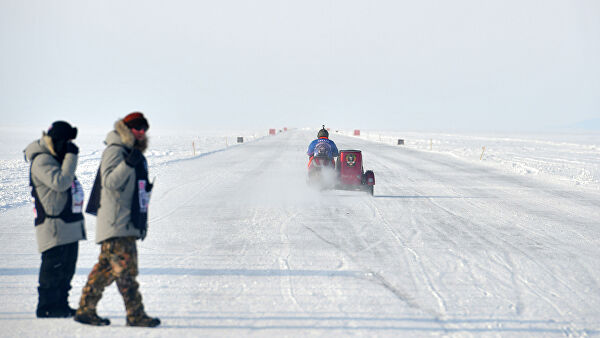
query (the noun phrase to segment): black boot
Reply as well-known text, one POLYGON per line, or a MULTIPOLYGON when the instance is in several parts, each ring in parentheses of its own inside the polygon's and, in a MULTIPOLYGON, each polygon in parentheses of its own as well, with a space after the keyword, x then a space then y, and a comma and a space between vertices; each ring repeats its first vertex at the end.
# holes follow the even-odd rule
POLYGON ((65 310, 59 305, 58 300, 59 298, 57 289, 52 288, 38 287, 38 305, 36 311, 36 316, 39 318, 60 318, 67 317, 65 310))
POLYGON ((72 317, 75 315, 76 311, 76 310, 72 308, 67 304, 66 304, 62 306, 61 311, 63 311, 65 313, 65 317, 72 317))
MULTIPOLYGON (((39 318, 63 318, 72 317, 73 315, 67 310, 61 307, 53 307, 49 308, 38 308, 36 311, 36 316, 39 318)), ((68 308, 71 310, 73 309, 68 308)))
POLYGON ((68 294, 71 287, 70 285, 66 285, 68 286, 63 286, 60 291, 59 309, 63 311, 64 312, 66 317, 72 317, 76 314, 76 309, 74 309, 69 306, 68 299, 68 294))

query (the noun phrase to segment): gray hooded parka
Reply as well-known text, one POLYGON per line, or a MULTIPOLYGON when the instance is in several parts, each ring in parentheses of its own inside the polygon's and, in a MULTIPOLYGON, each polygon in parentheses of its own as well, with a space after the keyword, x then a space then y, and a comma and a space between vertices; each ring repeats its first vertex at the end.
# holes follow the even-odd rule
MULTIPOLYGON (((62 164, 57 160, 52 140, 49 136, 44 133, 42 138, 31 143, 25 150, 26 161, 31 162, 31 180, 37 192, 41 204, 48 215, 59 215, 63 210, 68 200, 69 190, 74 180, 78 156, 72 153, 66 153, 62 164)), ((35 227, 38 247, 38 251, 41 253, 54 247, 86 239, 84 219, 68 223, 59 218, 46 217, 44 222, 35 227)))
POLYGON ((145 142, 142 147, 136 145, 134 135, 125 124, 122 119, 115 123, 115 129, 106 136, 105 142, 107 146, 102 155, 100 169, 102 189, 100 195, 100 203, 97 215, 96 242, 99 244, 105 240, 112 238, 133 236, 141 239, 141 231, 135 227, 131 221, 132 203, 136 182, 136 175, 135 168, 128 166, 125 160, 134 145, 143 152, 145 148, 145 142))

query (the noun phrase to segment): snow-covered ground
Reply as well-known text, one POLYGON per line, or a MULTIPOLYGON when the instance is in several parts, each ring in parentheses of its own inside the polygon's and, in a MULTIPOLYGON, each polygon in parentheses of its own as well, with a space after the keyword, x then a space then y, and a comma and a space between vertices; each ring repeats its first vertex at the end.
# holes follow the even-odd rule
MULTIPOLYGON (((394 145, 398 145, 398 140, 402 139, 405 147, 427 151, 449 154, 468 161, 475 161, 521 175, 534 176, 552 181, 561 181, 568 184, 581 185, 594 189, 600 189, 600 132, 576 132, 522 134, 522 133, 487 134, 467 133, 459 134, 363 130, 359 137, 367 140, 394 145)), ((338 130, 341 135, 354 135, 354 130, 338 130)))
MULTIPOLYGON (((124 307, 115 286, 108 287, 98 309, 114 323, 104 328, 87 327, 66 319, 35 319, 37 273, 40 261, 36 248, 27 177, 27 166, 20 151, 41 132, 11 127, 0 131, 0 337, 68 336, 353 336, 576 336, 599 336, 600 330, 600 200, 599 180, 600 142, 597 134, 499 135, 459 135, 369 131, 359 138, 331 132, 339 147, 362 149, 366 168, 376 171, 375 197, 360 192, 314 191, 306 187, 306 147, 316 132, 293 130, 265 138, 266 131, 194 132, 151 130, 150 176, 158 176, 151 206, 149 238, 139 244, 141 290, 148 313, 160 317, 164 323, 158 329, 133 329, 124 327, 124 307), (250 142, 235 144, 236 136, 243 136, 250 142), (406 146, 396 146, 396 138, 405 138, 406 146), (482 146, 487 148, 480 161, 482 146)), ((80 130, 81 158, 77 173, 88 193, 96 171, 105 131, 80 130)), ((85 216, 89 240, 82 243, 70 301, 75 308, 87 276, 100 250, 94 242, 95 218, 85 216)))

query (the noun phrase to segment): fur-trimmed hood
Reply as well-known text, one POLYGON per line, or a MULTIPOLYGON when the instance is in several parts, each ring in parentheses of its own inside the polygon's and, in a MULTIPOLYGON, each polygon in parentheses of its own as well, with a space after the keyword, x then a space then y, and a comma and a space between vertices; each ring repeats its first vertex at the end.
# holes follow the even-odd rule
POLYGON ((111 145, 115 144, 124 146, 130 149, 136 148, 144 153, 147 148, 148 142, 148 137, 141 141, 136 141, 135 137, 131 131, 127 126, 121 118, 120 120, 116 121, 114 125, 114 130, 109 133, 108 134, 105 140, 106 145, 111 145))
POLYGON ((24 151, 26 160, 30 162, 33 157, 37 154, 42 153, 47 153, 55 157, 58 156, 57 155, 54 149, 54 145, 51 137, 46 134, 46 132, 42 132, 42 137, 28 145, 24 151))

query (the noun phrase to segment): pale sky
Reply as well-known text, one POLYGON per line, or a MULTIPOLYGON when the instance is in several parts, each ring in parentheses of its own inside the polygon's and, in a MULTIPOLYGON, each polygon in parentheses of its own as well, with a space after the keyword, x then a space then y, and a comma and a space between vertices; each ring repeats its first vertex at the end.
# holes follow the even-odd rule
POLYGON ((115 119, 135 109, 146 113, 152 125, 198 127, 290 127, 319 126, 324 123, 333 128, 370 128, 401 130, 537 131, 572 125, 580 121, 600 118, 600 1, 559 0, 437 1, 274 0, 270 1, 227 0, 212 1, 84 0, 60 1, 0 0, 0 115, 4 124, 47 124, 61 118, 78 125, 111 125, 115 119))

